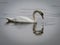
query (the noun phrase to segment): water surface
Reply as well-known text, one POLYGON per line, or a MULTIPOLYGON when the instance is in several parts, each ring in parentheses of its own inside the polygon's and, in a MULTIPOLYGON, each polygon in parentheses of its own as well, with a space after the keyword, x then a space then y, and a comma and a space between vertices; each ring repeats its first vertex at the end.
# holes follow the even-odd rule
MULTIPOLYGON (((7 1, 1 0, 3 1, 0 0, 1 4, 0 2, 0 44, 2 45, 6 45, 4 44, 9 45, 9 44, 12 45, 33 45, 31 44, 36 45, 57 45, 58 44, 59 45, 60 43, 59 44, 60 40, 60 34, 59 36, 60 32, 60 23, 59 25, 60 21, 59 22, 60 18, 60 4, 59 6, 60 3, 59 2, 60 0, 48 0, 50 1, 46 0, 41 0, 43 1, 38 0, 36 1, 37 0, 33 1, 35 0, 31 1, 33 0, 29 1, 25 0, 27 1, 21 0, 20 1, 14 0, 5 0, 7 1), (7 20, 4 18, 9 17, 24 16, 26 16, 32 19, 33 19, 32 14, 34 10, 36 10, 37 9, 43 11, 44 15, 44 22, 43 33, 39 35, 37 35, 34 33, 33 32, 33 25, 35 24, 18 24, 12 23, 6 24, 7 20)), ((37 31, 42 29, 42 24, 41 26, 42 21, 41 16, 38 15, 40 14, 36 14, 37 25, 36 29, 37 27, 37 31)))

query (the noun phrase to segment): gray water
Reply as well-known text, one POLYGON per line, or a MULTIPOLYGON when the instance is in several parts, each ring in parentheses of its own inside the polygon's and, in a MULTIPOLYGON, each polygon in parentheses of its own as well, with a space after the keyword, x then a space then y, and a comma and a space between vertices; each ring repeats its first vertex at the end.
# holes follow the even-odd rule
POLYGON ((0 0, 0 45, 60 45, 60 23, 59 25, 60 21, 60 0, 0 0), (8 21, 4 18, 9 17, 24 16, 26 16, 32 19, 33 19, 32 14, 34 10, 37 10, 35 9, 40 10, 44 13, 44 26, 42 27, 41 23, 42 23, 41 15, 40 17, 38 13, 37 15, 36 13, 37 27, 36 26, 37 30, 41 30, 43 28, 43 33, 38 35, 37 36, 34 32, 33 34, 33 29, 34 25, 33 27, 34 24, 19 24, 11 23, 7 24, 6 22, 8 21))

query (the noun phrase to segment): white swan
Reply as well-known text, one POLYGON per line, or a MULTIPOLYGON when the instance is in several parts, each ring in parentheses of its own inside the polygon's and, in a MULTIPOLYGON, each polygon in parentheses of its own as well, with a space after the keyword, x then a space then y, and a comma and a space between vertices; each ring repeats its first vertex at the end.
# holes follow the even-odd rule
POLYGON ((33 20, 29 18, 24 16, 20 16, 15 18, 11 18, 7 17, 6 20, 7 18, 8 22, 19 23, 37 23, 35 20, 35 14, 38 13, 41 15, 42 19, 44 19, 43 14, 44 16, 43 12, 36 10, 33 12, 33 20))

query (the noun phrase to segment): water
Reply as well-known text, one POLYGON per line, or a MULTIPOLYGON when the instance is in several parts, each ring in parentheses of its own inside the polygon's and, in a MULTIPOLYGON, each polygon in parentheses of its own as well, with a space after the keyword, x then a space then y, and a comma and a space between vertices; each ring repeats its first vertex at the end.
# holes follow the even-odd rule
POLYGON ((25 0, 27 1, 22 0, 18 1, 19 0, 0 0, 0 45, 58 45, 56 44, 60 45, 60 34, 59 36, 60 32, 60 23, 59 25, 60 21, 59 22, 60 18, 60 7, 59 3, 60 5, 60 0, 48 0, 50 1, 46 0, 41 0, 43 1, 37 0, 32 0, 34 1, 30 0, 31 1, 25 0), (42 21, 41 16, 38 14, 36 14, 37 25, 31 24, 21 24, 9 23, 10 24, 5 23, 8 21, 4 18, 9 17, 24 16, 26 16, 32 19, 33 19, 32 16, 33 11, 37 9, 43 11, 44 15, 44 25, 43 26, 41 25, 42 21), (34 33, 35 30, 33 30, 34 26, 36 26, 36 33, 35 31, 34 33), (43 30, 42 34, 41 32, 37 32, 38 31, 42 31, 43 30), (37 33, 39 34, 36 34, 37 33))

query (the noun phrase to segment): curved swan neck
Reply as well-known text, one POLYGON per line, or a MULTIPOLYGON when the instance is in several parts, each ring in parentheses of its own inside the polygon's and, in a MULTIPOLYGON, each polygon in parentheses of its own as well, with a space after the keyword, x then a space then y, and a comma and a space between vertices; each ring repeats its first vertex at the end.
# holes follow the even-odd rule
POLYGON ((43 14, 44 16, 43 12, 36 10, 33 12, 33 18, 35 22, 35 14, 38 13, 41 15, 42 19, 44 19, 43 14))

